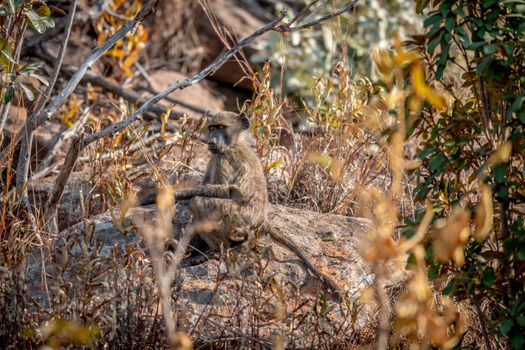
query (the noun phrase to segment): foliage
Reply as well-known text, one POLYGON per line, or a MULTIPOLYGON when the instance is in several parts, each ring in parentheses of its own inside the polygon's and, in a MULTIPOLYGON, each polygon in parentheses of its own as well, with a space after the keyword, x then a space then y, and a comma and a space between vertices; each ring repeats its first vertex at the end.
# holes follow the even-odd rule
POLYGON ((268 62, 264 67, 260 79, 260 83, 252 101, 243 107, 252 115, 252 122, 257 144, 257 149, 261 157, 272 187, 272 201, 323 212, 333 212, 341 214, 356 214, 355 202, 359 193, 372 183, 385 183, 384 150, 378 146, 377 138, 382 136, 377 131, 369 128, 369 113, 374 112, 367 104, 373 89, 371 82, 367 79, 353 80, 349 70, 342 62, 332 74, 318 78, 314 87, 304 94, 313 104, 305 106, 305 110, 300 112, 292 110, 287 98, 276 94, 271 81, 271 66, 268 62), (300 118, 305 121, 301 128, 292 128, 293 118, 300 118))
MULTIPOLYGON (((98 33, 97 42, 99 45, 112 35, 115 31, 132 18, 140 11, 141 5, 141 0, 128 1, 122 0, 111 0, 108 5, 107 8, 98 19, 96 27, 98 33)), ((110 57, 109 59, 111 64, 117 63, 120 68, 128 78, 132 76, 132 66, 137 60, 140 53, 145 46, 148 39, 148 31, 142 23, 134 32, 126 35, 125 39, 119 40, 115 46, 105 54, 110 57)))
POLYGON ((487 310, 488 320, 480 313, 482 325, 492 334, 500 333, 515 349, 523 348, 525 341, 525 277, 523 273, 525 265, 524 201, 525 197, 525 142, 525 117, 523 85, 525 81, 525 26, 523 2, 482 0, 468 1, 455 0, 417 2, 418 11, 427 10, 424 24, 427 31, 425 36, 415 36, 408 43, 418 47, 427 62, 431 80, 451 93, 452 106, 445 113, 426 108, 421 118, 414 119, 408 118, 408 132, 421 140, 417 156, 423 163, 414 173, 417 183, 414 193, 415 199, 420 202, 431 201, 438 210, 437 215, 441 217, 452 215, 451 219, 436 221, 434 235, 441 244, 435 244, 427 250, 427 259, 430 264, 429 277, 437 281, 445 279, 447 283, 441 287, 443 294, 470 301, 487 310), (465 251, 451 252, 448 243, 456 241, 466 245, 465 251), (472 227, 474 239, 468 237, 472 227))
POLYGON ((39 63, 19 63, 19 56, 24 34, 28 25, 41 34, 48 29, 54 27, 54 20, 50 17, 52 10, 62 11, 54 6, 49 6, 42 2, 38 1, 9 0, 4 2, 0 7, 0 23, 2 23, 2 30, 0 36, 0 65, 1 69, 0 82, 0 96, 3 104, 8 104, 15 98, 23 98, 24 95, 29 101, 35 100, 35 93, 40 84, 48 85, 47 79, 41 75, 40 71, 43 66, 39 63))
MULTIPOLYGON (((338 19, 308 30, 295 32, 285 35, 271 33, 266 41, 261 44, 264 53, 259 53, 251 58, 254 63, 264 61, 269 58, 286 67, 283 77, 277 70, 272 76, 272 85, 278 87, 277 91, 286 94, 292 93, 304 97, 304 92, 314 88, 317 82, 316 77, 328 76, 335 68, 335 64, 340 61, 346 61, 351 74, 371 77, 373 73, 369 53, 372 47, 377 46, 386 47, 390 40, 391 33, 396 31, 402 34, 407 31, 411 31, 420 26, 420 18, 414 15, 414 6, 411 0, 370 0, 358 7, 355 13, 342 14, 338 19)), ((312 13, 327 13, 349 1, 333 1, 321 1, 315 4, 312 13)), ((292 8, 286 8, 287 16, 291 18, 296 14, 292 8)), ((286 10, 281 7, 277 7, 277 11, 286 10)))

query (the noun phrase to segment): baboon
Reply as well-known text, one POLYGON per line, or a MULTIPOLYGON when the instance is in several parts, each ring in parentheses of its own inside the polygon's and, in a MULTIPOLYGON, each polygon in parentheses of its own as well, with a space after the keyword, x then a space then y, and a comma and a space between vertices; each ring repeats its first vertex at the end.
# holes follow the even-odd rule
POLYGON ((202 184, 195 188, 179 190, 175 194, 177 200, 190 199, 189 207, 195 222, 214 220, 218 222, 215 228, 207 232, 198 232, 199 236, 214 250, 219 250, 221 244, 228 246, 237 239, 237 234, 233 228, 243 225, 247 225, 255 229, 258 233, 269 234, 272 239, 289 249, 302 259, 309 269, 329 287, 340 296, 342 292, 335 281, 315 267, 311 261, 300 247, 277 231, 267 219, 268 199, 266 182, 261 162, 247 141, 247 131, 251 124, 245 113, 220 112, 208 118, 207 125, 208 130, 207 137, 208 149, 212 154, 202 184))

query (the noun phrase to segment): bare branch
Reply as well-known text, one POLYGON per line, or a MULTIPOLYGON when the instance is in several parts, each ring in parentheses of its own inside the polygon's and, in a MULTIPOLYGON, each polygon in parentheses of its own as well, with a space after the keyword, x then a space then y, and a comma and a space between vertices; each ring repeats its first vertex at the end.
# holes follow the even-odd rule
POLYGON ((51 194, 47 202, 46 209, 47 211, 46 216, 48 219, 50 215, 55 216, 57 206, 62 194, 70 174, 74 167, 76 160, 81 149, 82 137, 76 135, 72 137, 72 143, 63 165, 60 173, 55 183, 51 194))
MULTIPOLYGON (((87 120, 90 112, 93 106, 89 106, 82 114, 78 120, 69 128, 64 132, 60 134, 57 141, 53 143, 51 150, 49 150, 43 159, 40 163, 39 168, 39 172, 43 172, 49 165, 60 148, 66 140, 80 133, 80 132, 87 120)), ((33 175, 31 179, 35 178, 33 175)))
POLYGON ((96 133, 86 136, 83 142, 83 147, 101 138, 114 135, 128 126, 132 124, 147 110, 153 105, 176 90, 185 88, 195 83, 200 81, 216 72, 223 64, 239 50, 244 47, 263 34, 274 29, 278 23, 280 23, 284 16, 282 14, 279 18, 269 23, 256 31, 226 51, 218 57, 208 66, 200 72, 189 78, 177 81, 165 90, 154 96, 148 100, 141 106, 129 117, 96 133))
MULTIPOLYGON (((31 156, 31 150, 33 138, 34 128, 27 128, 28 124, 26 124, 25 134, 24 132, 17 166, 16 175, 16 186, 18 197, 25 197, 27 190, 26 184, 27 184, 28 173, 31 156)), ((37 103, 34 115, 40 114, 53 90, 55 84, 61 67, 68 42, 77 5, 77 0, 74 0, 71 5, 67 19, 66 29, 63 41, 61 43, 56 65, 53 72, 48 86, 44 94, 37 103)))
MULTIPOLYGON (((106 90, 114 93, 122 97, 127 101, 131 103, 139 102, 138 103, 143 105, 144 100, 137 92, 132 89, 127 89, 118 84, 114 83, 103 77, 90 72, 88 71, 82 79, 82 81, 88 82, 101 87, 106 90)), ((162 105, 156 105, 151 107, 151 110, 154 114, 159 116, 163 114, 167 113, 168 109, 162 105)), ((72 65, 66 65, 63 70, 67 75, 72 76, 77 69, 78 68, 72 65)), ((175 119, 181 118, 185 113, 172 111, 170 113, 170 118, 175 119)))
MULTIPOLYGON (((348 4, 336 11, 328 14, 310 22, 297 26, 291 28, 291 25, 304 16, 304 11, 301 11, 298 16, 294 17, 290 22, 278 26, 275 30, 281 32, 292 32, 300 30, 314 26, 320 23, 342 14, 354 8, 357 4, 358 0, 353 0, 348 4)), ((316 0, 315 2, 307 6, 307 8, 317 2, 316 0)))

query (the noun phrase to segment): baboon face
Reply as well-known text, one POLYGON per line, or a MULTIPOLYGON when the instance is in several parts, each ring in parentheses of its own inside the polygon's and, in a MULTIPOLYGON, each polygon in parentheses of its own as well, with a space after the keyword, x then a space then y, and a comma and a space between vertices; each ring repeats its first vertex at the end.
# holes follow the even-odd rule
POLYGON ((220 112, 210 117, 209 116, 207 121, 208 131, 207 142, 209 151, 214 154, 220 154, 224 152, 229 148, 238 142, 241 134, 250 127, 250 123, 245 113, 238 114, 231 112, 220 112))

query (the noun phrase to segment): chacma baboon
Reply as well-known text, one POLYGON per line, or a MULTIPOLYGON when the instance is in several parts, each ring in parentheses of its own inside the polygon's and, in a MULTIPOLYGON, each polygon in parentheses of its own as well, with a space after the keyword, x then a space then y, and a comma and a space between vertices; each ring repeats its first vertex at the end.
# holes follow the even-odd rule
POLYGON ((342 293, 336 282, 330 277, 318 270, 300 247, 277 231, 267 219, 268 199, 266 182, 261 162, 247 141, 247 131, 251 125, 245 113, 221 112, 207 118, 207 124, 208 132, 207 137, 208 149, 212 154, 201 186, 194 188, 176 191, 176 200, 190 199, 189 207, 192 214, 194 222, 208 221, 212 220, 218 223, 215 227, 207 232, 198 232, 199 236, 214 250, 219 250, 221 244, 228 246, 239 234, 233 229, 242 225, 250 226, 260 233, 269 234, 272 239, 289 249, 302 259, 309 269, 329 287, 337 293, 342 293))

